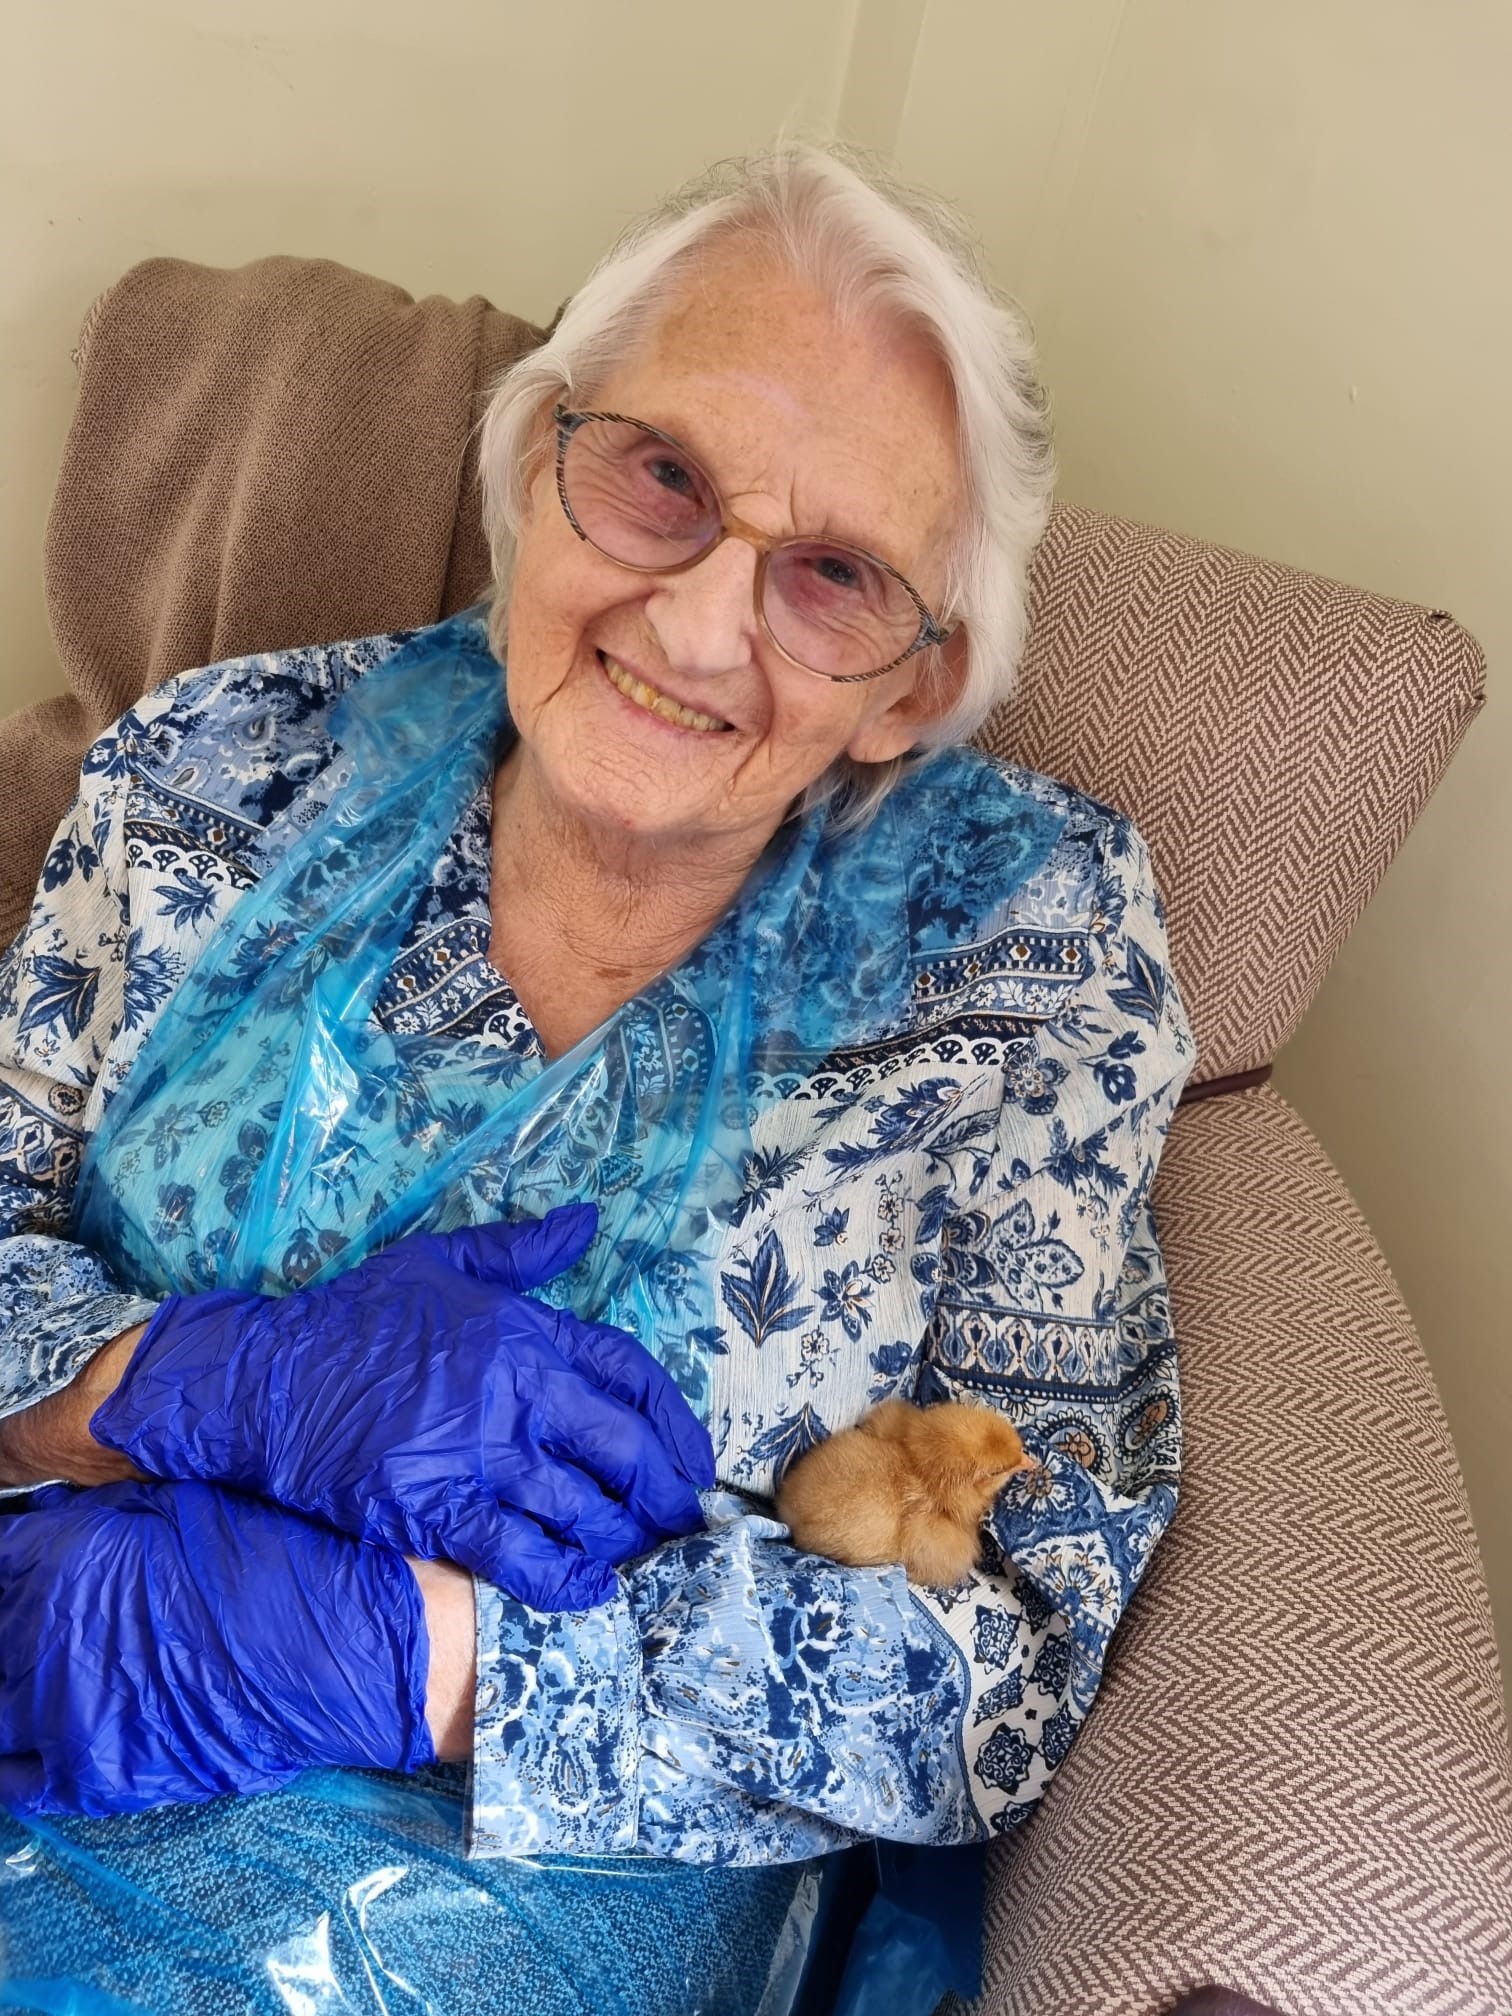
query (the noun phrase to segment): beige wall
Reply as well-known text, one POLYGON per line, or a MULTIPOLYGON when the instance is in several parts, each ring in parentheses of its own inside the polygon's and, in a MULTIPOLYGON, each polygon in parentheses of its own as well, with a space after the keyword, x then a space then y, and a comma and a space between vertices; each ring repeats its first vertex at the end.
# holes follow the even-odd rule
MULTIPOLYGON (((135 258, 166 251, 226 264, 276 249, 331 255, 421 290, 479 291, 530 314, 548 311, 619 221, 705 160, 791 127, 845 129, 955 197, 975 215, 996 273, 1032 310, 1058 407, 1065 494, 1454 609, 1491 652, 1493 700, 1281 1064, 1280 1083, 1323 1137, 1374 1224, 1421 1326, 1464 1462, 1504 1634, 1512 1644, 1512 1491, 1500 1455, 1512 1431, 1512 1321, 1500 1268, 1512 1225, 1512 1073, 1502 1051, 1512 970, 1512 711, 1504 704, 1512 615, 1505 589, 1512 404, 1505 359, 1512 301, 1504 216, 1512 172, 1512 16, 1502 0, 1265 0, 764 0, 760 9, 698 0, 363 0, 265 0, 235 8, 199 0, 77 0, 69 9, 9 8, 0 379, 0 707, 56 685, 38 581, 41 527, 72 395, 66 351, 91 295, 135 258)), ((1294 1424, 1309 1460, 1326 1460, 1328 1423, 1294 1424)))

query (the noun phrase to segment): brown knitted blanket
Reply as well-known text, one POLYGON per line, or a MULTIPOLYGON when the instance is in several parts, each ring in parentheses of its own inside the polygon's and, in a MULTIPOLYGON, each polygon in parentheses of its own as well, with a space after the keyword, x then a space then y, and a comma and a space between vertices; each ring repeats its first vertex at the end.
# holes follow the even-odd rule
POLYGON ((180 670, 238 654, 428 623, 478 598, 490 578, 473 468, 473 433, 485 392, 502 367, 541 338, 541 331, 482 300, 423 299, 330 262, 278 257, 227 270, 160 258, 132 268, 93 308, 80 339, 80 391, 45 540, 46 586, 52 629, 72 691, 0 721, 0 944, 10 940, 28 912, 51 835, 73 795, 84 750, 103 728, 143 693, 180 670))

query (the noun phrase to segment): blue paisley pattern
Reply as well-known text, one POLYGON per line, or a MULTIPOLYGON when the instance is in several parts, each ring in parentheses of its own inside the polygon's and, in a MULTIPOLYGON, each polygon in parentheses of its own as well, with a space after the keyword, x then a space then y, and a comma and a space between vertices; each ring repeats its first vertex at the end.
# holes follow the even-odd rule
MULTIPOLYGON (((1016 849, 957 789, 938 789, 911 859, 906 1002, 891 1025, 804 1077, 753 1088, 752 1152, 708 1266, 716 1322, 688 1342, 711 1372, 701 1387, 720 1464, 705 1531, 626 1567, 617 1599, 588 1615, 542 1616, 481 1585, 470 1847, 477 1854, 638 1852, 728 1863, 792 1860, 871 1835, 947 1844, 1011 1830, 1029 1816, 1094 1700, 1109 1639, 1175 1509, 1181 1425, 1175 1344, 1148 1191, 1192 1053, 1145 846, 1125 817, 1051 779, 978 757, 1063 824, 1045 865, 1014 888, 994 866, 1016 849), (997 1500, 974 1573, 949 1591, 912 1588, 897 1570, 851 1569, 793 1550, 767 1502, 785 1463, 889 1395, 992 1404, 1013 1419, 1033 1460, 997 1500)), ((247 658, 181 676, 137 705, 96 744, 48 859, 30 920, 0 969, 0 1415, 61 1389, 101 1342, 151 1313, 109 1262, 66 1237, 80 1157, 143 1042, 221 919, 265 871, 272 822, 312 824, 343 776, 328 717, 338 696, 407 641, 397 636, 247 658)), ((540 1044, 509 984, 488 964, 489 792, 485 782, 448 841, 375 1007, 380 1025, 441 1043, 463 1036, 503 1076, 541 1062, 540 1044)), ((255 1168, 259 1117, 252 1095, 241 1153, 255 1168)), ((161 1197, 164 1237, 191 1200, 161 1197)))

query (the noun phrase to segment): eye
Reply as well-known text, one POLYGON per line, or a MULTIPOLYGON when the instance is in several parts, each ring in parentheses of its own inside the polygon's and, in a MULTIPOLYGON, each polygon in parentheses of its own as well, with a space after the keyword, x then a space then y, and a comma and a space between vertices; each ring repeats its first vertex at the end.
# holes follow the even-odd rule
POLYGON ((683 533, 717 515, 717 502, 706 477, 698 467, 673 446, 643 433, 632 445, 620 479, 627 497, 647 520, 669 533, 683 533))
POLYGON ((819 556, 814 563, 814 570, 820 579, 837 588, 844 590, 855 590, 862 586, 861 573, 857 566, 847 559, 837 554, 830 553, 819 556))
POLYGON ((847 549, 797 541, 784 549, 780 574, 785 592, 795 605, 816 612, 823 610, 834 612, 880 609, 887 607, 889 579, 863 555, 847 549))
POLYGON ((690 471, 680 462, 669 456, 660 456, 650 459, 648 469, 654 480, 664 488, 682 497, 697 498, 699 494, 699 485, 690 471))

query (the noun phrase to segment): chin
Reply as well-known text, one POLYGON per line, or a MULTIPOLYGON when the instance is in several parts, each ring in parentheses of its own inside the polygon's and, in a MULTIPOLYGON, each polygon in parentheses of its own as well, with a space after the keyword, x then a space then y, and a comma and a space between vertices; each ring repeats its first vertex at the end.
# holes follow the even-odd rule
MULTIPOLYGON (((659 730, 641 737, 633 723, 628 732, 616 733, 612 715, 607 728, 603 711, 595 708, 574 710, 569 746, 552 754, 548 775, 554 792, 585 822, 627 833, 688 835, 705 830, 704 809, 718 804, 731 765, 724 747, 701 750, 696 743, 671 741, 663 751, 659 730)), ((710 743, 724 743, 726 738, 709 736, 710 743)))
POLYGON ((597 762, 575 764, 569 778, 550 778, 553 794, 584 824, 615 833, 653 838, 664 833, 697 831, 697 820, 690 829, 685 792, 680 802, 670 783, 656 779, 649 771, 637 776, 622 765, 597 762))

